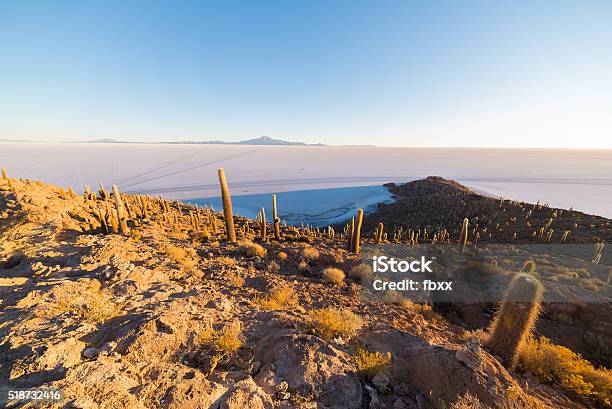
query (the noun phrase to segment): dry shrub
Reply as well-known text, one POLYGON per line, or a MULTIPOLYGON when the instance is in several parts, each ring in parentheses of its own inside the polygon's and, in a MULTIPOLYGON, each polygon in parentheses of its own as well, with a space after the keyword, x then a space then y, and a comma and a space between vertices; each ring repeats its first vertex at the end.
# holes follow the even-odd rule
POLYGON ((462 338, 465 340, 473 339, 477 339, 481 341, 481 343, 485 343, 489 336, 488 332, 481 328, 473 330, 465 330, 463 334, 462 333, 462 338))
POLYGON ((366 264, 359 264, 354 266, 350 269, 347 276, 356 282, 362 282, 362 279, 371 273, 372 270, 370 266, 366 264))
POLYGON ((182 248, 169 244, 164 247, 164 252, 172 261, 176 263, 184 270, 189 270, 196 266, 196 257, 197 255, 194 249, 190 248, 182 248))
POLYGON ((349 309, 341 309, 330 307, 329 308, 319 309, 311 311, 308 316, 307 323, 308 328, 318 335, 325 339, 330 340, 339 337, 348 339, 355 335, 357 331, 363 324, 363 320, 349 309))
POLYGON ((354 356, 358 372, 365 379, 369 381, 378 374, 385 373, 389 370, 391 359, 391 353, 383 354, 377 351, 373 353, 361 348, 359 348, 354 356))
POLYGON ((267 254, 267 250, 259 244, 251 242, 245 242, 247 241, 241 243, 238 249, 244 256, 249 257, 263 257, 267 254))
POLYGON ((325 281, 338 285, 342 284, 344 282, 345 274, 343 271, 337 268, 327 267, 329 268, 324 269, 324 270, 322 274, 325 281))
POLYGON ((236 321, 224 327, 221 332, 217 332, 210 323, 206 323, 195 335, 194 342, 198 345, 206 347, 213 351, 216 356, 229 356, 235 353, 243 344, 241 339, 242 325, 240 321, 236 321))
POLYGON ((224 328, 217 338, 213 340, 213 346, 216 351, 223 354, 230 355, 234 353, 241 347, 243 343, 240 337, 242 330, 242 325, 240 321, 235 321, 229 325, 224 328))
POLYGON ((280 271, 280 267, 278 263, 276 261, 272 260, 268 265, 267 267, 267 271, 272 274, 278 274, 280 271))
POLYGON ((199 243, 208 242, 211 238, 210 232, 207 230, 197 230, 199 231, 194 231, 190 232, 190 237, 192 242, 197 243, 199 243))
POLYGON ((186 233, 182 231, 172 231, 168 233, 168 237, 177 240, 186 240, 188 237, 187 233, 186 233))
POLYGON ((203 328, 200 329, 197 333, 195 337, 195 343, 199 345, 206 345, 211 343, 214 338, 215 334, 215 332, 210 323, 206 323, 203 328))
POLYGON ((426 320, 431 320, 434 316, 434 312, 431 306, 427 304, 414 304, 414 307, 415 311, 422 315, 426 320))
POLYGON ((305 272, 309 270, 309 266, 308 263, 303 260, 298 264, 298 268, 297 266, 299 272, 305 272))
POLYGON ((452 403, 449 409, 489 409, 489 406, 485 405, 486 404, 481 403, 477 397, 468 393, 467 393, 459 397, 456 401, 452 403))
POLYGON ((316 248, 309 246, 307 246, 303 248, 302 253, 301 253, 303 258, 310 262, 314 262, 318 259, 320 254, 318 250, 316 248))
POLYGON ((281 251, 277 253, 277 257, 279 261, 285 261, 287 258, 288 257, 286 253, 281 251))
POLYGON ((529 371, 542 381, 561 385, 565 389, 571 391, 579 395, 596 400, 608 406, 612 404, 612 371, 605 368, 597 369, 589 362, 568 348, 551 343, 549 339, 543 336, 538 339, 529 338, 521 349, 518 359, 518 367, 525 372, 529 371))
POLYGON ((298 297, 293 288, 287 285, 283 285, 276 288, 271 291, 270 295, 264 298, 257 300, 256 303, 261 309, 266 310, 277 310, 282 309, 289 306, 295 306, 299 305, 298 297))
POLYGON ((51 310, 60 311, 66 311, 75 314, 89 322, 98 323, 107 321, 122 314, 126 303, 125 302, 117 303, 112 300, 112 295, 102 292, 88 292, 80 297, 68 297, 60 298, 56 303, 52 305, 51 310))

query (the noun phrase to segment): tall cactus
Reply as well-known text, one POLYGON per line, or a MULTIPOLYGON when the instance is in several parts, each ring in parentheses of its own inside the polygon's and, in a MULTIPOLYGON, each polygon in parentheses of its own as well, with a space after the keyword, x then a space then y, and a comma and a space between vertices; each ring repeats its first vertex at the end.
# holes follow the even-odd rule
POLYGON ((9 179, 7 175, 7 172, 5 168, 2 168, 1 172, 2 174, 2 179, 7 180, 9 179))
POLYGON ((267 240, 267 224, 265 210, 264 208, 261 208, 260 213, 260 238, 263 242, 267 240))
POLYGON ((227 238, 229 242, 236 243, 236 236, 233 217, 232 208, 231 198, 225 175, 224 168, 218 168, 218 174, 221 190, 223 206, 224 217, 225 221, 227 238))
POLYGON ((378 244, 382 242, 383 240, 384 224, 381 222, 380 222, 377 227, 376 232, 375 243, 378 244))
POLYGON ((363 221, 363 209, 358 209, 352 234, 351 245, 351 252, 358 255, 360 251, 361 229, 363 221))
POLYGON ((127 224, 127 220, 126 211, 124 206, 118 189, 116 185, 112 185, 112 189, 116 207, 117 218, 121 232, 121 233, 125 235, 129 235, 130 230, 127 224))
POLYGON ((506 365, 512 369, 516 366, 522 346, 527 338, 531 335, 541 309, 541 302, 543 291, 543 287, 539 280, 531 275, 523 273, 518 273, 511 282, 497 314, 491 324, 489 337, 486 343, 492 354, 502 357, 506 365))
POLYGON ((468 234, 469 222, 468 218, 464 218, 459 241, 460 250, 462 253, 464 249, 467 244, 468 240, 468 234))
POLYGON ((280 240, 280 219, 278 218, 277 207, 277 201, 276 196, 274 193, 272 196, 272 210, 273 214, 274 232, 274 236, 276 240, 280 240))
POLYGON ((355 224, 355 217, 353 217, 346 227, 347 233, 347 238, 348 250, 352 252, 353 247, 352 243, 355 224))

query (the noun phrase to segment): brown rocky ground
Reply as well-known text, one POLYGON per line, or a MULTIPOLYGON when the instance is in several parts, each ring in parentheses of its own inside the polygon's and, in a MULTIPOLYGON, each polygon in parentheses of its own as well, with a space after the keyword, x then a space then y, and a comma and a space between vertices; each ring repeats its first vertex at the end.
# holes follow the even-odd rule
MULTIPOLYGON (((340 233, 332 238, 312 230, 282 226, 282 239, 258 241, 259 229, 257 222, 236 217, 239 238, 245 245, 226 243, 221 214, 148 198, 146 219, 131 197, 123 197, 131 206, 130 235, 104 234, 96 211, 106 203, 66 193, 63 189, 39 182, 12 179, 10 189, 6 180, 0 180, 0 385, 12 387, 62 387, 66 401, 49 407, 104 408, 434 408, 453 403, 467 394, 492 407, 521 408, 533 407, 578 408, 595 405, 553 383, 545 384, 529 373, 510 372, 481 346, 477 338, 467 337, 465 328, 406 302, 366 301, 356 277, 329 282, 321 272, 332 266, 348 272, 360 259, 348 253, 340 233), (355 324, 353 329, 330 334, 315 324, 313 312, 330 306, 345 314, 333 325, 355 324), (372 379, 357 362, 360 348, 389 358, 372 379)), ((601 232, 609 239, 609 220, 601 232)), ((460 209, 456 210, 457 220, 464 218, 460 209)), ((41 407, 30 402, 23 407, 41 407)))

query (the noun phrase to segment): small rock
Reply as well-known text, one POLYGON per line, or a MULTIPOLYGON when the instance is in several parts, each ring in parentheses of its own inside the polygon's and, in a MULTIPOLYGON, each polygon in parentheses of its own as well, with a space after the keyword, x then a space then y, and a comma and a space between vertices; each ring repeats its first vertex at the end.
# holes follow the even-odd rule
POLYGON ((365 385, 365 387, 370 396, 370 398, 369 409, 381 409, 385 408, 385 406, 378 396, 376 389, 369 387, 371 386, 365 385))
POLYGON ((290 393, 286 392, 277 392, 275 395, 275 399, 280 401, 284 400, 288 400, 291 396, 290 393))
POLYGON ((283 382, 278 383, 275 388, 278 394, 279 392, 282 393, 287 392, 288 388, 288 383, 285 381, 281 381, 283 382))
POLYGON ((174 329, 172 325, 163 318, 157 318, 156 323, 157 331, 170 334, 174 333, 174 329))
POLYGON ((258 387, 251 377, 238 382, 234 386, 234 387, 223 396, 220 401, 219 409, 241 409, 245 408, 256 409, 272 409, 274 406, 271 398, 266 394, 262 388, 258 387))
POLYGON ((406 384, 402 382, 403 383, 398 384, 393 387, 393 391, 395 395, 400 396, 407 396, 409 393, 408 388, 406 384))
POLYGON ((100 353, 100 349, 93 347, 88 347, 90 348, 86 348, 83 352, 83 355, 85 358, 92 359, 97 357, 100 353))
POLYGON ((482 361, 480 342, 480 339, 473 338, 475 339, 470 339, 466 342, 465 346, 456 352, 455 356, 459 361, 464 363, 467 366, 472 369, 478 369, 481 367, 482 361))
POLYGON ((373 377, 372 382, 373 384, 380 393, 385 393, 388 387, 389 383, 389 379, 385 374, 381 373, 379 373, 373 377))
POLYGON ((266 323, 266 327, 271 329, 276 328, 282 328, 283 326, 283 325, 280 319, 276 318, 272 318, 266 323))
POLYGON ((402 400, 398 398, 398 399, 395 400, 394 405, 394 409, 409 409, 408 405, 402 400))
POLYGON ((101 348, 101 352, 105 352, 108 353, 112 352, 115 348, 117 344, 116 342, 112 341, 108 342, 106 342, 101 348))

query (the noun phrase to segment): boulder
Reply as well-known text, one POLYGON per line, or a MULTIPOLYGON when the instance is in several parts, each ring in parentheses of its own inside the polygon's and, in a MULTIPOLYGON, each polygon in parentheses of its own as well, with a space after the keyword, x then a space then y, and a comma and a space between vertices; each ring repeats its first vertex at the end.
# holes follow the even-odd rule
POLYGON ((355 368, 351 358, 348 354, 335 348, 326 341, 313 335, 304 334, 292 329, 275 331, 260 340, 255 349, 255 359, 262 362, 261 370, 255 379, 258 384, 271 394, 278 392, 278 385, 286 382, 288 386, 288 391, 291 395, 295 394, 315 400, 325 407, 336 408, 361 408, 363 391, 360 380, 354 375, 355 368))
POLYGON ((241 409, 245 408, 254 409, 273 409, 274 407, 271 397, 261 388, 255 383, 253 379, 249 377, 236 383, 220 400, 220 409, 241 409))
POLYGON ((494 406, 496 402, 506 399, 508 390, 511 389, 516 392, 516 400, 526 401, 526 396, 521 387, 498 361, 482 349, 478 341, 470 341, 462 347, 456 348, 428 344, 420 338, 399 330, 384 331, 380 330, 363 335, 367 349, 385 353, 390 351, 396 362, 392 382, 397 384, 404 382, 413 395, 433 396, 447 402, 452 402, 467 392, 475 396, 483 403, 494 406))

